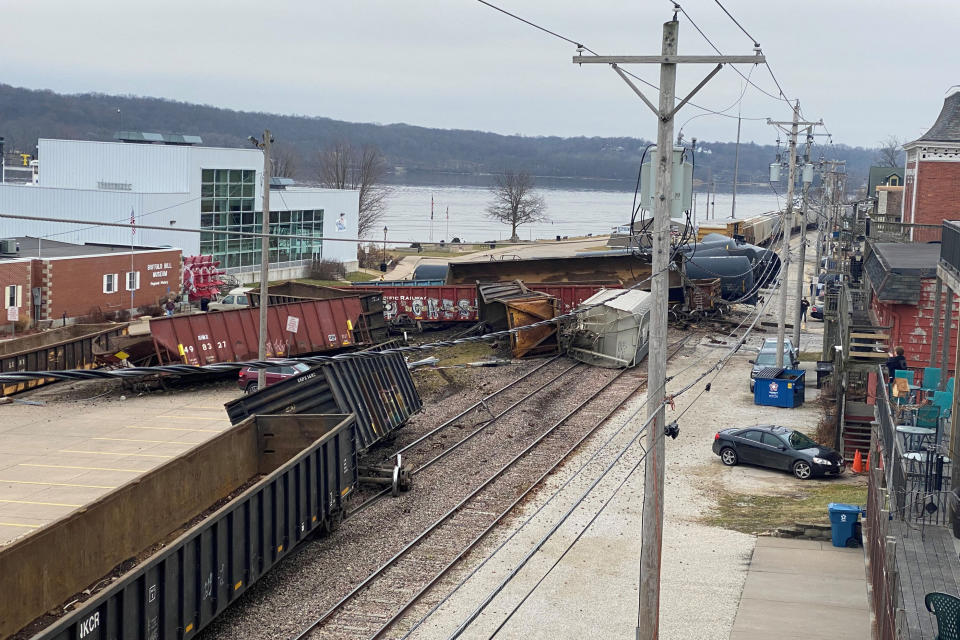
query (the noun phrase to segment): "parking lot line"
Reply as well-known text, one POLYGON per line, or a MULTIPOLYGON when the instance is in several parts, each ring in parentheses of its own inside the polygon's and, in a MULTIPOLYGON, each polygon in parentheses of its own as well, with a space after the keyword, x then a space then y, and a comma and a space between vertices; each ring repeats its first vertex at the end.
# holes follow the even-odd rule
POLYGON ((224 431, 219 429, 197 429, 187 428, 165 427, 139 426, 131 426, 133 425, 125 427, 131 429, 154 430, 163 430, 186 431, 193 431, 217 433, 224 431))
POLYGON ((75 507, 73 508, 84 506, 80 504, 62 503, 44 502, 21 500, 0 499, 0 503, 22 504, 47 506, 70 507, 75 507))
POLYGON ((160 415, 156 418, 166 418, 182 420, 197 420, 216 421, 227 422, 229 418, 225 417, 208 417, 185 415, 160 415))
POLYGON ((190 445, 201 444, 199 443, 194 443, 183 441, 172 441, 160 440, 140 439, 120 438, 100 437, 95 437, 90 440, 109 441, 129 442, 152 443, 165 444, 186 445, 190 445))
POLYGON ((0 526, 27 528, 33 529, 40 528, 41 525, 28 524, 14 523, 4 522, 0 522, 0 526))
POLYGON ((21 463, 17 466, 40 468, 67 469, 89 470, 96 471, 128 472, 131 473, 144 473, 150 469, 134 469, 112 468, 108 468, 81 466, 56 465, 29 463, 21 463))
POLYGON ((99 455, 112 456, 126 457, 126 456, 170 459, 174 457, 169 455, 151 454, 128 453, 124 452, 103 452, 95 451, 73 450, 58 450, 59 452, 64 453, 99 455))
POLYGON ((55 486, 81 488, 104 489, 113 489, 117 486, 78 484, 53 482, 33 481, 18 480, 0 479, 0 484, 19 484, 34 485, 55 486))

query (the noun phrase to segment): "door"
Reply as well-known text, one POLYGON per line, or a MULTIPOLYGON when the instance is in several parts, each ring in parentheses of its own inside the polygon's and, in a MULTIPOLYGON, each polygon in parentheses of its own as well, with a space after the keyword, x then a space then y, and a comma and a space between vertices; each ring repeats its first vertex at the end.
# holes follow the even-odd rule
POLYGON ((788 454, 789 449, 784 441, 778 436, 772 433, 764 432, 761 439, 762 449, 762 453, 764 460, 763 464, 768 467, 780 469, 788 469, 790 465, 790 457, 788 454))
POLYGON ((755 430, 751 430, 739 433, 736 437, 737 447, 737 452, 741 461, 753 464, 763 464, 762 460, 764 456, 761 442, 762 432, 755 430))

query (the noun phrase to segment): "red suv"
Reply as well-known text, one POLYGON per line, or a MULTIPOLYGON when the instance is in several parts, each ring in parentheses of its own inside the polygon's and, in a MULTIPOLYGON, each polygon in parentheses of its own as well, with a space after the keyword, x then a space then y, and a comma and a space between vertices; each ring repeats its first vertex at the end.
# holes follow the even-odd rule
MULTIPOLYGON (((298 375, 310 369, 309 365, 302 363, 295 363, 293 366, 285 365, 266 368, 266 385, 269 386, 276 383, 293 376, 298 375)), ((238 386, 247 393, 255 393, 258 389, 258 369, 249 367, 245 367, 239 371, 238 386)))

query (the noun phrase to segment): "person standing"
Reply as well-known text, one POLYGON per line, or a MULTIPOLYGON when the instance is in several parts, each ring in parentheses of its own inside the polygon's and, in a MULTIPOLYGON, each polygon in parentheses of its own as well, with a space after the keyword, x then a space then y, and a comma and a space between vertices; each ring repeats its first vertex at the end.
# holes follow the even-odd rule
POLYGON ((907 370, 907 362, 904 355, 905 352, 903 346, 897 346, 894 353, 889 353, 890 357, 886 360, 885 365, 888 370, 890 379, 893 379, 896 370, 907 370))
POLYGON ((803 298, 800 303, 801 315, 802 321, 805 325, 807 318, 807 311, 810 304, 807 298, 803 298))
POLYGON ((176 306, 173 300, 168 298, 164 306, 166 316, 171 317, 174 315, 175 307, 176 306))

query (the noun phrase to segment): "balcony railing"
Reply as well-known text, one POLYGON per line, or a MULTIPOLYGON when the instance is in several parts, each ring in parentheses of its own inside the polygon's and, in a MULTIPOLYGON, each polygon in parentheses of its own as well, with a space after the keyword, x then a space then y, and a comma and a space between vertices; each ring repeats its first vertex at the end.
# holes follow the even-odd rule
POLYGON ((898 222, 890 222, 879 220, 871 220, 869 231, 866 235, 875 242, 922 243, 940 242, 943 228, 939 225, 913 224, 898 222))
POLYGON ((944 221, 942 228, 942 239, 940 261, 952 267, 954 272, 960 274, 960 222, 954 221, 944 221))

